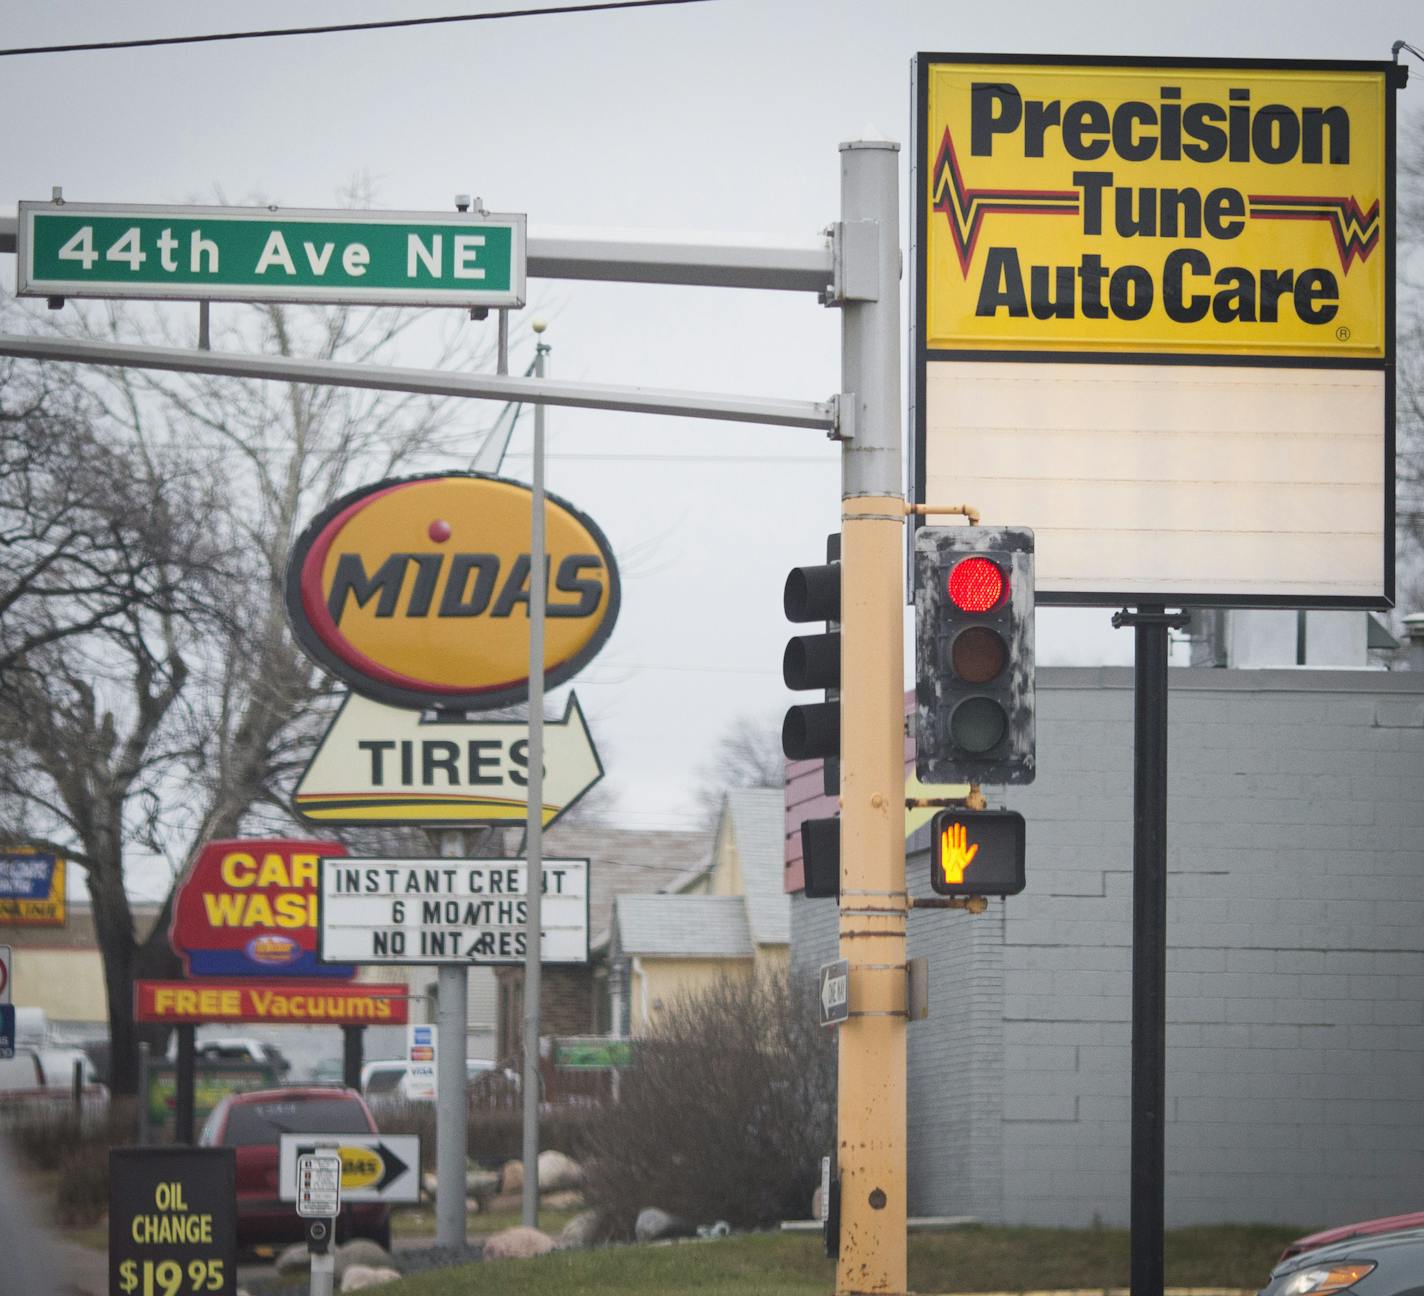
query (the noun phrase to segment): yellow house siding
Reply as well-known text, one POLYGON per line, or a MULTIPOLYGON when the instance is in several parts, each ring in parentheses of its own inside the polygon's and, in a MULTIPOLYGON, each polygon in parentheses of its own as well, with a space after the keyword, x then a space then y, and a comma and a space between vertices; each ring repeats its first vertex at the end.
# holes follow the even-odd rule
POLYGON ((723 813, 715 842, 708 890, 709 894, 729 896, 746 894, 739 858, 734 841, 731 816, 723 813))
POLYGON ((769 975, 786 975, 790 970, 790 952, 789 945, 758 945, 755 951, 753 962, 754 971, 758 976, 769 975))
POLYGON ((753 974, 753 961, 744 959, 717 959, 639 958, 634 961, 631 978, 630 1032, 634 1035, 647 1034, 681 993, 696 993, 713 985, 721 976, 744 977, 753 974))

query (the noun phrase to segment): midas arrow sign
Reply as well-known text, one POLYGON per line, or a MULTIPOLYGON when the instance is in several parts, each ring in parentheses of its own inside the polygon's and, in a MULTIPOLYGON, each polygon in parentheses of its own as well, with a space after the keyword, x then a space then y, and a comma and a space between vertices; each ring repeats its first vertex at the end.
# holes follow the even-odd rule
MULTIPOLYGON (((426 718, 418 711, 392 707, 352 693, 346 698, 303 776, 292 800, 297 813, 309 822, 359 824, 483 824, 524 820, 527 814, 529 724, 525 721, 452 722, 426 718)), ((544 722, 544 825, 552 823, 604 775, 577 698, 571 694, 562 720, 544 722)))
POLYGON ((280 1201, 297 1200, 297 1160, 301 1155, 319 1152, 337 1152, 342 1160, 341 1197, 343 1202, 416 1202, 420 1194, 418 1171, 420 1162, 419 1137, 414 1135, 354 1134, 328 1135, 296 1133, 282 1133, 279 1145, 278 1185, 280 1201))

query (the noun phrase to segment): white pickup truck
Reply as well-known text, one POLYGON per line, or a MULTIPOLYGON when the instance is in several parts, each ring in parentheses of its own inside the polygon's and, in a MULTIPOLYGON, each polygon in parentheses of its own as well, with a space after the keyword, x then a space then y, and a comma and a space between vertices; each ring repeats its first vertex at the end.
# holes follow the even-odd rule
POLYGON ((6 1128, 43 1114, 64 1114, 72 1102, 75 1065, 79 1064, 81 1083, 81 1109, 87 1117, 107 1110, 109 1099, 108 1089, 100 1083, 90 1059, 80 1049, 54 1046, 29 1047, 20 1045, 12 1058, 0 1059, 0 1128, 6 1128))

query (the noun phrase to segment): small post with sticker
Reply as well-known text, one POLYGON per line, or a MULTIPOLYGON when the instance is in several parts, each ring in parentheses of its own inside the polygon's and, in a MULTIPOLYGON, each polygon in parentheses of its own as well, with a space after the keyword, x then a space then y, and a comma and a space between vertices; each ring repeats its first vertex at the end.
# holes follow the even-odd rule
POLYGON ((311 1262, 310 1296, 332 1296, 334 1288, 334 1259, 330 1247, 336 1218, 340 1212, 342 1160, 338 1150, 332 1149, 301 1154, 297 1159, 297 1213, 307 1221, 307 1239, 311 1262))

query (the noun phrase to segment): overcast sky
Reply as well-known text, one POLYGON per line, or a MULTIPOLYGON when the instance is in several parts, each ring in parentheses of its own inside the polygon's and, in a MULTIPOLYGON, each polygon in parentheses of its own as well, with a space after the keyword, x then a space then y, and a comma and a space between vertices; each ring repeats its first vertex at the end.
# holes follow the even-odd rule
MULTIPOLYGON (((169 48, 0 58, 0 212, 61 186, 71 200, 117 202, 270 201, 292 206, 333 206, 354 177, 369 177, 382 208, 448 210, 455 192, 476 193, 491 210, 527 212, 530 225, 812 235, 838 216, 838 142, 872 132, 908 144, 910 64, 916 51, 1385 60, 1398 37, 1424 47, 1424 8, 1417 0, 1151 3, 952 3, 948 0, 717 0, 685 6, 169 48)), ((781 586, 789 566, 817 559, 839 513, 838 453, 819 432, 559 410, 550 413, 550 486, 598 519, 624 563, 623 613, 608 647, 575 682, 619 800, 615 818, 631 826, 685 825, 696 766, 731 719, 745 712, 778 724, 783 707, 781 586)), ((838 388, 839 316, 803 295, 534 281, 525 315, 550 318, 551 374, 560 378, 823 400, 838 388)), ((241 5, 99 0, 8 0, 0 5, 0 44, 6 47, 485 11, 514 6, 465 0, 248 0, 241 5)), ((1039 614, 1040 663, 1128 663, 1132 641, 1100 610, 1039 614)), ((529 473, 527 422, 505 467, 515 477, 529 473)), ((471 451, 494 411, 470 406, 471 451)), ((1413 113, 1424 66, 1400 103, 1413 113)), ((0 283, 13 290, 13 257, 3 257, 0 283)))

